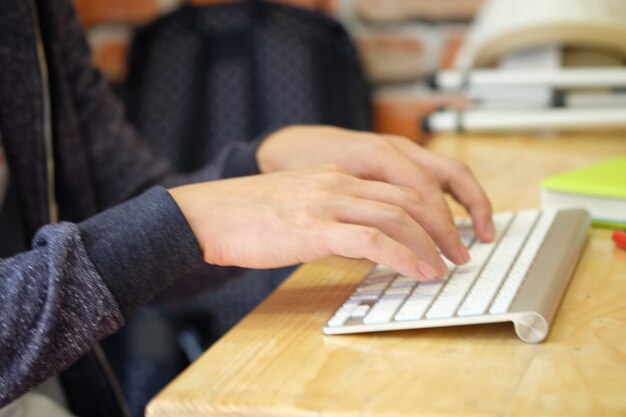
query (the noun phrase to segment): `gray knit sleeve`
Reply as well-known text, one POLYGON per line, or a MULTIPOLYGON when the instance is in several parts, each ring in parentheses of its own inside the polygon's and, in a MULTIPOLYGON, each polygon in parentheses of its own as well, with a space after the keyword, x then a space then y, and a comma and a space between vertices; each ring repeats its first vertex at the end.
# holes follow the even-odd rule
POLYGON ((117 330, 123 324, 123 317, 116 301, 88 257, 77 226, 69 222, 41 228, 34 238, 32 250, 0 261, 0 407, 16 398, 27 390, 63 370, 83 355, 95 341, 117 330))
POLYGON ((34 386, 65 369, 89 350, 93 343, 117 330, 124 323, 124 317, 140 304, 148 300, 182 274, 202 264, 201 254, 193 233, 173 199, 163 187, 155 187, 136 198, 98 215, 80 224, 64 223, 43 227, 34 238, 31 250, 0 261, 0 408, 34 386))

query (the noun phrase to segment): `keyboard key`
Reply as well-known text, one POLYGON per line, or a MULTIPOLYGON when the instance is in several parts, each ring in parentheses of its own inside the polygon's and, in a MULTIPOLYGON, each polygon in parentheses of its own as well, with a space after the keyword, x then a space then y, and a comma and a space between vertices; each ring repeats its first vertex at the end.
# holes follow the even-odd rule
POLYGON ((340 316, 334 315, 326 324, 330 327, 338 327, 343 326, 346 321, 348 320, 349 316, 340 316))
POLYGON ((361 304, 361 301, 359 300, 355 300, 351 298, 350 298, 344 302, 343 306, 346 307, 356 307, 361 304))
POLYGON ((364 305, 360 305, 353 310, 350 315, 353 318, 360 318, 365 316, 371 307, 368 305, 362 304, 364 305))
POLYGON ((363 320, 364 323, 369 324, 374 324, 385 323, 390 322, 393 316, 396 309, 402 303, 398 300, 396 308, 392 308, 387 305, 375 305, 372 309, 370 313, 363 320))
POLYGON ((353 310, 359 306, 351 303, 349 304, 344 304, 335 314, 335 316, 342 317, 349 317, 353 310))
POLYGON ((537 211, 528 211, 516 215, 508 228, 503 231, 505 234, 498 243, 497 246, 481 272, 479 277, 470 291, 467 297, 459 309, 458 315, 463 316, 483 314, 487 309, 501 285, 526 239, 528 233, 530 229, 529 224, 533 224, 537 216, 537 211))
POLYGON ((471 258, 469 262, 456 268, 453 277, 445 286, 440 296, 434 303, 427 315, 427 318, 440 318, 453 315, 469 290, 473 284, 483 265, 488 258, 495 247, 495 243, 489 243, 475 242, 470 249, 471 258))
POLYGON ((475 239, 475 236, 470 219, 466 217, 465 219, 457 221, 457 228, 462 242, 468 249, 475 239))
POLYGON ((365 301, 375 301, 379 299, 379 295, 375 294, 353 294, 350 298, 351 301, 356 301, 360 302, 365 301))
POLYGON ((392 282, 391 286, 393 287, 402 286, 409 286, 413 287, 419 282, 415 279, 400 275, 392 282))
POLYGON ((369 280, 382 277, 388 277, 397 275, 397 273, 392 269, 387 266, 378 264, 380 265, 375 266, 365 279, 369 280))
POLYGON ((342 326, 350 317, 352 312, 359 306, 353 303, 345 303, 335 314, 329 321, 328 324, 329 326, 334 327, 342 326))
POLYGON ((385 295, 407 295, 411 292, 412 288, 413 287, 407 286, 399 286, 395 287, 391 287, 389 288, 385 291, 385 295))
MULTIPOLYGON (((550 291, 542 288, 545 274, 545 287, 554 286, 553 280, 564 280, 570 277, 550 272, 563 266, 564 262, 574 262, 582 244, 582 227, 588 226, 589 218, 580 211, 560 216, 560 212, 552 210, 514 212, 494 215, 496 234, 495 242, 483 243, 475 237, 469 221, 464 221, 458 224, 461 239, 470 252, 470 260, 467 264, 458 266, 445 259, 450 272, 448 280, 434 280, 424 283, 397 274, 387 267, 379 266, 374 268, 328 322, 324 331, 328 334, 351 333, 366 331, 375 325, 376 330, 390 330, 409 327, 418 328, 433 326, 428 320, 446 319, 449 323, 467 324, 501 321, 500 315, 510 311, 511 305, 515 302, 515 311, 533 311, 537 314, 542 315, 530 301, 528 307, 522 304, 526 299, 515 300, 537 256, 541 256, 541 270, 532 272, 533 292, 550 291), (578 227, 576 241, 563 243, 563 247, 552 245, 548 248, 543 243, 551 230, 555 234, 578 227), (558 226, 553 226, 558 217, 558 226), (547 248, 548 252, 540 253, 547 248)), ((539 341, 528 337, 518 331, 518 336, 529 343, 539 341)), ((510 319, 517 320, 513 314, 510 319)))
POLYGON ((544 210, 537 221, 535 226, 519 256, 516 260, 512 268, 510 273, 495 299, 493 304, 490 308, 490 314, 502 314, 507 312, 521 284, 526 276, 535 257, 556 216, 556 211, 552 210, 544 210))
POLYGON ((422 318, 426 310, 430 304, 430 300, 427 302, 418 303, 414 302, 409 302, 405 303, 399 311, 394 318, 397 321, 418 320, 422 318))
POLYGON ((354 291, 358 294, 376 294, 378 295, 383 293, 388 284, 386 283, 382 283, 384 284, 367 284, 359 287, 354 291))
POLYGON ((367 324, 390 322, 394 315, 394 314, 406 297, 403 295, 389 295, 381 298, 371 309, 368 315, 362 321, 367 324))
POLYGON ((408 320, 416 320, 422 318, 425 312, 446 283, 443 281, 434 281, 429 283, 420 283, 415 289, 395 316, 395 320, 399 321, 408 320))

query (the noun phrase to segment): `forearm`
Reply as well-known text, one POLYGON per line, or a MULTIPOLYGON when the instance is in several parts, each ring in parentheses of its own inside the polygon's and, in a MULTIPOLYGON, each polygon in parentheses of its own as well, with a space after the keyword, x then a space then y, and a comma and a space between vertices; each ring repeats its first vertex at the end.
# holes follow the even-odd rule
POLYGON ((124 319, 135 307, 151 298, 181 274, 201 264, 201 257, 194 237, 178 208, 165 189, 155 188, 131 201, 100 214, 80 224, 63 223, 42 228, 34 238, 32 250, 0 261, 0 407, 32 387, 63 370, 79 358, 99 339, 117 330, 123 323, 124 319))
POLYGON ((87 254, 77 225, 66 223, 43 227, 35 237, 32 250, 0 261, 0 406, 6 404, 26 391, 67 367, 87 351, 94 342, 118 329, 123 324, 123 317, 115 300, 95 269, 87 254))
POLYGON ((202 265, 202 259, 196 239, 177 205, 166 190, 160 187, 156 187, 125 203, 110 209, 78 225, 88 254, 98 272, 118 303, 123 314, 127 316, 138 306, 148 301, 183 274, 202 265))
POLYGON ((257 151, 265 136, 263 136, 250 143, 238 142, 232 142, 225 146, 212 161, 202 168, 194 172, 186 174, 169 174, 163 177, 160 183, 168 188, 186 184, 212 180, 244 176, 260 174, 256 156, 257 151))

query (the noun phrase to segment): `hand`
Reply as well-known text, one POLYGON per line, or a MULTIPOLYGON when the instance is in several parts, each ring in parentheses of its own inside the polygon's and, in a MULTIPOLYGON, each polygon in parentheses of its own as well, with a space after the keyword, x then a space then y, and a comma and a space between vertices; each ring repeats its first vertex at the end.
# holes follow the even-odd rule
MULTIPOLYGON (((483 241, 490 241, 494 238, 495 230, 492 220, 492 210, 489 200, 470 170, 462 163, 434 153, 403 137, 352 131, 333 127, 313 126, 295 126, 282 129, 269 136, 261 145, 257 153, 257 161, 262 172, 273 172, 286 169, 295 169, 318 164, 336 164, 359 178, 382 181, 416 190, 422 200, 430 205, 451 222, 452 218, 450 210, 444 198, 443 192, 448 192, 467 209, 472 219, 476 235, 483 241)), ((427 228, 426 224, 422 223, 423 228, 427 228)))
POLYGON ((456 231, 443 215, 420 199, 415 190, 382 182, 359 179, 339 167, 317 167, 313 168, 181 186, 170 190, 197 238, 206 262, 224 266, 231 265, 253 268, 271 268, 320 259, 333 255, 355 258, 367 258, 375 262, 385 264, 407 276, 422 280, 445 275, 447 270, 432 239, 444 248, 446 256, 462 261, 468 260, 465 248, 455 246, 456 231))

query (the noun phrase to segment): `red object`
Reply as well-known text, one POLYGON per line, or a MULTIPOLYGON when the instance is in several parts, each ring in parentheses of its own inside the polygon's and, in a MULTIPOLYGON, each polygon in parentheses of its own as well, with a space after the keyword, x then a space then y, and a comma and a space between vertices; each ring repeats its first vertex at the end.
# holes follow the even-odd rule
POLYGON ((615 242, 617 246, 625 250, 626 250, 626 231, 624 230, 617 230, 612 234, 612 238, 614 242, 615 242))

